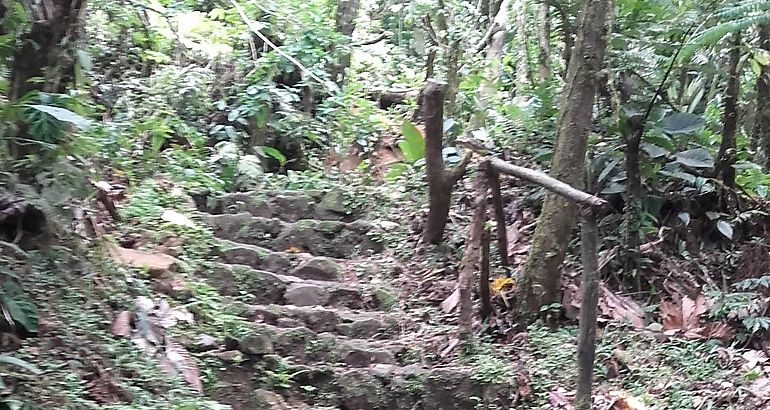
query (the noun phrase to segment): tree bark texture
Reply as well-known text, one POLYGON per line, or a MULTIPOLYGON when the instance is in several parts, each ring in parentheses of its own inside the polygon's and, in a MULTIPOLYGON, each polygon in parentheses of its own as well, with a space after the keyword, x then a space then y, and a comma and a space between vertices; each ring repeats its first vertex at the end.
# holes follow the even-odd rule
POLYGON ((735 161, 734 152, 736 145, 736 136, 738 124, 738 103, 740 88, 740 82, 738 70, 741 55, 740 50, 741 38, 739 32, 733 35, 732 47, 729 52, 728 75, 728 82, 726 92, 722 122, 723 122, 722 139, 719 150, 718 158, 717 171, 721 176, 722 180, 727 187, 735 188, 736 169, 732 166, 735 161))
POLYGON ((527 27, 527 3, 524 1, 520 1, 516 4, 518 9, 516 19, 516 36, 519 47, 519 51, 521 54, 516 65, 516 83, 519 90, 531 84, 532 77, 529 65, 529 51, 527 46, 529 42, 527 27))
MULTIPOLYGON (((584 183, 584 167, 588 133, 592 123, 593 107, 599 80, 598 74, 602 67, 607 41, 607 17, 612 4, 612 0, 586 0, 581 11, 581 21, 578 27, 577 37, 567 74, 566 85, 562 95, 557 128, 556 143, 549 176, 581 189, 584 183)), ((533 239, 529 255, 517 287, 517 300, 520 305, 521 319, 526 322, 534 317, 542 306, 557 301, 560 284, 560 266, 563 261, 574 224, 577 209, 575 204, 550 192, 546 197, 533 239)))
MULTIPOLYGON (((770 101, 770 66, 762 65, 760 73, 757 79, 756 88, 756 110, 755 123, 753 129, 753 139, 756 143, 758 147, 756 162, 763 167, 766 173, 770 168, 770 104, 767 103, 770 101)), ((759 47, 764 50, 770 51, 770 22, 760 26, 759 33, 759 47)))
MULTIPOLYGON (((52 93, 63 93, 68 83, 74 80, 75 55, 73 51, 77 42, 86 5, 86 0, 55 0, 39 3, 26 0, 23 2, 32 22, 30 31, 21 36, 19 45, 14 52, 13 61, 11 65, 11 78, 8 94, 9 101, 17 101, 31 91, 36 90, 52 93), (43 77, 42 83, 30 82, 30 78, 43 77)), ((19 158, 32 153, 36 146, 11 143, 10 147, 14 157, 19 158)), ((19 138, 28 138, 26 128, 21 125, 19 132, 19 138)))
POLYGON ((472 333, 472 319, 473 315, 472 292, 475 274, 480 258, 486 218, 488 185, 487 176, 488 163, 482 163, 475 184, 475 208, 467 240, 463 254, 458 282, 460 299, 459 306, 459 316, 458 339, 463 340, 468 340, 472 333))
POLYGON ((539 48, 538 59, 539 78, 542 83, 547 85, 550 81, 551 72, 550 65, 550 56, 551 52, 550 41, 550 36, 551 32, 550 27, 550 8, 547 1, 541 1, 538 12, 538 44, 539 48))
MULTIPOLYGON (((356 18, 359 12, 360 0, 339 0, 336 16, 335 27, 335 31, 351 39, 356 25, 356 18)), ((344 82, 346 74, 346 70, 350 67, 351 61, 350 53, 346 53, 339 58, 339 62, 331 68, 331 79, 340 87, 344 82)))
POLYGON ((465 155, 460 163, 453 170, 445 170, 443 162, 443 124, 444 90, 447 84, 429 79, 421 93, 421 111, 425 121, 425 153, 427 178, 429 197, 429 210, 426 225, 423 233, 422 242, 430 244, 437 244, 442 241, 450 209, 452 188, 463 175, 471 157, 469 153, 465 155))

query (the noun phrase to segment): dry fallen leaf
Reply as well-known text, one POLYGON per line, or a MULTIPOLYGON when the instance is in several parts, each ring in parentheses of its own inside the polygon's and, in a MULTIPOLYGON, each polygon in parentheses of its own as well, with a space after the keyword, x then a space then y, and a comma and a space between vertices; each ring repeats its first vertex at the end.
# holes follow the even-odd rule
POLYGON ((770 378, 766 377, 762 377, 755 380, 750 386, 749 391, 755 396, 761 399, 770 399, 770 378))
POLYGON ((183 226, 195 229, 196 227, 195 223, 186 216, 174 210, 166 210, 161 216, 162 220, 174 225, 183 226))
MULTIPOLYGON (((203 388, 200 376, 200 370, 188 351, 179 344, 174 342, 168 338, 166 338, 166 358, 177 372, 181 373, 185 381, 193 387, 198 393, 203 394, 203 388)), ((164 368, 168 369, 166 364, 164 368)))
POLYGON ((554 391, 549 392, 549 402, 553 408, 557 409, 566 410, 572 410, 573 408, 568 397, 572 395, 565 390, 565 389, 560 387, 554 391))
POLYGON ((615 294, 610 288, 603 284, 600 284, 600 293, 599 308, 602 315, 618 320, 630 322, 632 326, 640 329, 645 327, 645 316, 644 312, 638 304, 629 298, 615 294))
POLYGON ((112 324, 112 332, 114 336, 118 336, 125 337, 130 335, 131 331, 131 327, 130 323, 131 319, 131 312, 127 311, 121 311, 116 317, 112 324))
POLYGON ((497 294, 501 293, 505 290, 513 287, 514 283, 513 279, 508 277, 497 277, 490 283, 490 289, 493 293, 497 294))
POLYGON ((442 311, 447 314, 453 311, 458 305, 460 301, 460 292, 459 287, 454 290, 452 294, 444 300, 441 304, 442 311))
POLYGON ((623 392, 613 392, 610 394, 616 398, 611 408, 613 410, 647 410, 648 408, 639 398, 635 397, 623 392))
POLYGON ((711 302, 704 296, 700 294, 694 299, 684 296, 672 301, 662 301, 659 308, 662 321, 664 334, 670 335, 679 334, 686 338, 693 339, 707 339, 711 338, 724 340, 728 340, 733 336, 734 332, 730 326, 724 323, 716 322, 709 323, 705 325, 700 324, 701 316, 708 311, 711 302))

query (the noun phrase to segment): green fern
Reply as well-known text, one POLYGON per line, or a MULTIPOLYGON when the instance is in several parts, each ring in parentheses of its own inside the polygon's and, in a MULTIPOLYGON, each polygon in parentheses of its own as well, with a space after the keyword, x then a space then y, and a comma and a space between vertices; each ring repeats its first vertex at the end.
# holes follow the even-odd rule
POLYGON ((680 61, 685 61, 690 59, 698 49, 718 42, 731 33, 735 33, 747 30, 770 22, 770 0, 745 0, 738 1, 728 6, 715 11, 707 20, 713 20, 717 23, 712 26, 696 32, 687 42, 683 47, 679 57, 680 61))

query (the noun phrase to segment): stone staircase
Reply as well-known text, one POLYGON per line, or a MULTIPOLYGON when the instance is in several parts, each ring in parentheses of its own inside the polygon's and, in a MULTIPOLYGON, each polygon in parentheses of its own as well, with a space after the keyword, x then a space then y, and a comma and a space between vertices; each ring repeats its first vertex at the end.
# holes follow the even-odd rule
POLYGON ((257 409, 446 409, 509 408, 513 387, 509 385, 487 384, 477 381, 471 366, 441 363, 434 359, 440 344, 435 333, 399 310, 401 304, 397 292, 388 285, 387 277, 397 274, 382 253, 384 246, 375 239, 378 225, 365 221, 361 212, 345 210, 341 192, 238 193, 197 203, 219 242, 209 267, 201 274, 222 294, 245 302, 232 309, 252 324, 247 334, 225 341, 225 353, 218 355, 225 364, 217 377, 219 385, 211 395, 236 410, 257 409), (284 383, 271 386, 269 374, 285 376, 284 383))

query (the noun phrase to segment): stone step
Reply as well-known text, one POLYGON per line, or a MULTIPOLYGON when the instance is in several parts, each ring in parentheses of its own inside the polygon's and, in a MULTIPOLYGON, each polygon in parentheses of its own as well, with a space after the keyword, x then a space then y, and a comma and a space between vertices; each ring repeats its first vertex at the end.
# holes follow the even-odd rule
POLYGON ((219 197, 198 196, 194 198, 198 209, 203 212, 214 214, 229 214, 245 212, 257 217, 276 218, 291 222, 306 219, 313 219, 329 221, 342 221, 349 222, 357 219, 361 214, 361 209, 353 209, 348 206, 343 191, 339 190, 331 190, 327 191, 309 191, 259 192, 255 191, 226 194, 219 197))
POLYGON ((378 312, 358 312, 320 307, 302 307, 270 304, 272 305, 253 305, 245 306, 239 314, 251 320, 281 327, 293 327, 304 326, 318 333, 330 332, 349 337, 377 339, 389 338, 399 333, 416 329, 417 325, 407 318, 393 314, 386 314, 378 312))
MULTIPOLYGON (((286 400, 297 404, 295 408, 362 410, 391 410, 395 409, 446 410, 505 409, 510 408, 516 387, 512 381, 503 381, 496 383, 488 383, 478 379, 478 370, 468 366, 453 366, 426 368, 416 365, 375 364, 365 368, 352 368, 311 365, 293 365, 286 367, 279 364, 264 363, 265 370, 287 375, 289 380, 283 388, 276 389, 286 400)), ((220 382, 218 388, 222 402, 232 405, 234 410, 260 408, 253 404, 249 408, 227 400, 228 395, 239 397, 254 397, 260 386, 258 381, 252 384, 242 382, 235 372, 254 372, 255 364, 247 364, 245 369, 229 369, 221 372, 218 378, 220 382)))
POLYGON ((294 276, 282 275, 245 266, 219 263, 210 263, 198 275, 208 279, 210 284, 224 296, 238 296, 246 302, 256 304, 275 304, 284 305, 342 307, 353 309, 386 311, 392 309, 397 302, 397 297, 390 291, 382 287, 363 284, 346 284, 339 282, 302 279, 294 276))
POLYGON ((216 237, 240 243, 259 246, 275 251, 305 252, 318 256, 324 256, 342 259, 347 259, 364 254, 381 252, 383 245, 368 235, 378 232, 379 228, 362 221, 347 223, 334 221, 302 220, 295 222, 286 222, 276 218, 255 217, 248 213, 204 215, 204 220, 212 229, 216 237))
POLYGON ((353 280, 380 276, 392 277, 398 274, 396 264, 381 260, 377 263, 367 260, 355 260, 331 258, 320 256, 314 256, 308 253, 297 253, 273 251, 263 247, 235 242, 219 238, 212 250, 211 257, 220 262, 230 264, 249 266, 256 269, 297 277, 304 279, 336 281, 353 280))
POLYGON ((225 353, 236 350, 240 351, 246 360, 262 360, 269 354, 296 364, 332 364, 354 368, 365 367, 378 363, 407 365, 419 362, 423 356, 421 348, 413 343, 400 342, 396 340, 371 340, 341 336, 330 333, 317 333, 304 326, 283 328, 262 323, 249 324, 249 331, 241 329, 242 335, 236 338, 230 337, 224 341, 225 353))

